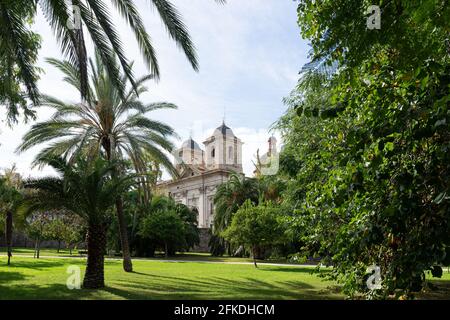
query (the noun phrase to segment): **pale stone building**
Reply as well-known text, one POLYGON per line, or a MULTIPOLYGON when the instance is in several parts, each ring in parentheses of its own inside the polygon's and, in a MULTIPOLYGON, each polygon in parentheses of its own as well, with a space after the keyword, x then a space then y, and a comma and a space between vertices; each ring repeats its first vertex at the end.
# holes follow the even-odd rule
POLYGON ((201 230, 201 242, 198 250, 207 251, 208 231, 212 225, 214 217, 214 204, 213 200, 217 187, 228 180, 229 176, 233 173, 243 174, 242 163, 242 141, 234 135, 233 131, 222 122, 222 125, 215 129, 214 133, 203 142, 205 149, 204 151, 197 142, 190 138, 184 142, 179 149, 175 150, 175 164, 180 176, 178 179, 159 183, 157 187, 160 193, 170 196, 178 203, 182 203, 198 210, 198 226, 201 230))

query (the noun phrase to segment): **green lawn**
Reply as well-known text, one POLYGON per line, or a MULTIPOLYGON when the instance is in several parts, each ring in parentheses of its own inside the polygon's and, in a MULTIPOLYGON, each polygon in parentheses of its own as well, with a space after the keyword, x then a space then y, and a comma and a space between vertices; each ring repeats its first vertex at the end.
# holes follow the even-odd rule
POLYGON ((72 264, 80 266, 83 273, 86 259, 37 259, 15 256, 10 267, 6 266, 6 256, 0 256, 0 299, 335 299, 344 298, 340 294, 333 283, 325 281, 316 275, 311 274, 311 268, 267 266, 262 265, 257 269, 250 265, 210 264, 195 262, 166 262, 146 260, 134 260, 135 273, 123 273, 120 261, 106 261, 105 272, 107 288, 100 290, 70 290, 66 288, 67 267, 72 264))
MULTIPOLYGON (((102 290, 70 290, 66 288, 67 266, 78 265, 84 273, 85 258, 45 258, 35 259, 23 256, 31 254, 29 249, 16 250, 11 265, 6 267, 6 256, 0 251, 0 299, 341 299, 346 298, 339 292, 339 288, 335 283, 327 281, 312 272, 312 268, 304 267, 259 265, 258 270, 251 265, 201 263, 207 261, 246 261, 246 259, 226 258, 212 258, 207 255, 199 254, 181 255, 165 261, 134 259, 134 273, 123 273, 121 260, 107 260, 105 268, 106 288, 102 290), (199 261, 176 262, 172 259, 195 260, 199 261)), ((450 299, 450 274, 445 267, 443 277, 439 280, 431 280, 432 289, 418 295, 419 299, 450 299)), ((56 256, 55 250, 42 250, 42 255, 56 256)), ((61 256, 67 255, 67 252, 60 252, 61 256)))
MULTIPOLYGON (((177 253, 177 255, 173 257, 165 258, 164 253, 157 254, 154 258, 145 258, 151 260, 162 260, 160 259, 169 260, 178 260, 201 261, 231 262, 253 262, 252 258, 243 258, 226 256, 220 257, 213 257, 208 253, 202 253, 189 252, 185 253, 177 253)), ((40 256, 43 257, 47 256, 48 257, 59 256, 66 257, 80 257, 78 250, 73 250, 71 256, 69 250, 65 249, 61 249, 58 253, 56 249, 53 249, 44 248, 40 250, 40 256)), ((31 248, 18 248, 14 247, 13 250, 13 256, 33 256, 35 250, 31 248)), ((276 260, 265 260, 259 262, 282 263, 287 263, 286 259, 280 259, 276 260)), ((6 247, 0 247, 0 255, 6 255, 6 247)), ((115 258, 121 258, 119 257, 112 257, 115 258)))

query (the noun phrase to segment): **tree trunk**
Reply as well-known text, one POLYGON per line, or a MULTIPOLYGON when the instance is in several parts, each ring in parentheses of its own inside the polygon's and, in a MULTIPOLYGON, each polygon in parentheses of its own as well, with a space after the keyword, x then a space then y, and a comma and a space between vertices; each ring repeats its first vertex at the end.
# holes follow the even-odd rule
POLYGON ((41 245, 40 237, 37 241, 36 257, 38 260, 40 257, 40 243, 41 245))
POLYGON ((256 249, 254 245, 252 248, 253 260, 255 268, 258 268, 256 260, 256 249))
POLYGON ((124 271, 129 272, 133 271, 130 251, 128 239, 127 225, 126 224, 123 209, 123 201, 120 196, 116 201, 117 216, 118 220, 119 227, 119 231, 121 243, 123 258, 123 265, 124 271))
POLYGON ((61 252, 60 251, 61 246, 61 242, 62 241, 58 240, 58 244, 57 253, 61 252))
POLYGON ((88 230, 87 239, 87 249, 88 253, 87 258, 87 264, 85 276, 83 282, 83 288, 94 289, 101 288, 105 286, 104 279, 104 256, 106 245, 106 230, 104 225, 98 224, 94 224, 89 226, 88 230))
MULTIPOLYGON (((125 272, 131 272, 133 271, 129 244, 127 227, 123 210, 123 200, 120 196, 116 200, 116 211, 118 220, 119 230, 120 239, 123 258, 123 267, 125 272)), ((102 140, 102 145, 105 150, 107 157, 108 161, 114 160, 112 158, 111 141, 107 139, 102 140)), ((112 176, 116 176, 117 172, 113 171, 112 176)))
POLYGON ((7 265, 10 265, 10 260, 12 256, 12 241, 13 221, 13 215, 11 211, 7 211, 6 216, 5 236, 7 251, 8 258, 7 265))
POLYGON ((225 241, 225 245, 227 249, 228 256, 233 256, 232 252, 231 243, 227 241, 225 241))
POLYGON ((165 242, 165 257, 168 258, 169 257, 168 244, 169 243, 165 242))
POLYGON ((255 248, 256 259, 259 259, 264 260, 265 256, 264 258, 264 251, 263 247, 262 247, 258 245, 255 248))

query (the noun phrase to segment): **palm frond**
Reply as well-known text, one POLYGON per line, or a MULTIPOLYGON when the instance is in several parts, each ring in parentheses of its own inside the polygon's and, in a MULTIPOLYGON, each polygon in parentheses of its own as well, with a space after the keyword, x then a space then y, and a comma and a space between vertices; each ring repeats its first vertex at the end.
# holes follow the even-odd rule
MULTIPOLYGON (((115 60, 115 56, 116 52, 112 48, 108 37, 97 20, 92 15, 87 7, 81 3, 78 3, 80 10, 81 17, 85 24, 102 60, 102 63, 105 67, 108 73, 110 80, 123 99, 125 96, 125 86, 120 75, 120 70, 115 60)), ((130 82, 134 85, 134 77, 128 65, 125 65, 124 70, 130 82)))
POLYGON ((70 28, 67 23, 71 17, 70 12, 71 10, 65 1, 55 0, 43 0, 38 2, 46 18, 56 35, 56 37, 61 46, 62 52, 76 68, 80 73, 80 90, 82 98, 84 99, 88 98, 88 92, 83 90, 83 88, 87 89, 88 78, 86 66, 86 61, 82 61, 86 59, 84 47, 84 40, 82 36, 81 30, 78 31, 70 28))
POLYGON ((160 74, 157 57, 156 53, 151 43, 150 35, 146 31, 143 22, 137 9, 132 0, 112 0, 112 2, 119 11, 121 15, 125 17, 132 30, 139 45, 140 49, 145 61, 151 72, 155 77, 155 78, 159 80, 160 74))
POLYGON ((5 51, 8 54, 14 53, 16 61, 20 70, 20 77, 23 81, 26 87, 29 98, 36 104, 39 100, 39 92, 36 83, 37 76, 33 61, 29 52, 28 51, 29 32, 26 28, 23 22, 22 15, 18 6, 12 5, 2 1, 0 4, 0 25, 0 38, 2 45, 7 45, 9 50, 5 51))
POLYGON ((191 39, 186 26, 182 20, 181 16, 177 10, 169 1, 165 0, 150 0, 150 3, 154 5, 158 12, 169 34, 176 43, 184 52, 188 60, 191 64, 194 70, 198 71, 199 66, 195 47, 191 39))

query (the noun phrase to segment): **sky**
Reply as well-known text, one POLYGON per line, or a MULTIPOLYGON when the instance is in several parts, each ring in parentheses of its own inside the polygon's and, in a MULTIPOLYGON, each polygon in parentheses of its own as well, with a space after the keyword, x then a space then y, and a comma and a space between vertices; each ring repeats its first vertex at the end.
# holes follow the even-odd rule
MULTIPOLYGON (((165 122, 174 128, 180 139, 173 142, 178 146, 191 135, 203 147, 202 142, 224 121, 244 143, 243 152, 243 167, 246 174, 251 175, 254 168, 252 163, 258 148, 265 152, 268 148, 267 141, 271 134, 270 127, 287 110, 282 101, 296 85, 300 68, 308 61, 309 46, 301 37, 297 23, 296 2, 291 0, 228 0, 227 4, 221 6, 212 0, 173 0, 172 2, 181 13, 196 47, 200 66, 199 73, 193 70, 184 55, 169 37, 157 13, 146 0, 136 2, 157 53, 161 75, 160 81, 148 83, 149 92, 140 96, 144 103, 166 101, 177 105, 179 110, 167 110, 150 113, 148 117, 165 122)), ((62 74, 44 61, 46 57, 62 58, 59 45, 45 19, 40 12, 32 29, 42 36, 42 47, 39 54, 39 66, 45 70, 38 84, 41 92, 65 101, 78 102, 79 94, 62 81, 62 74)), ((32 159, 42 147, 37 147, 16 155, 15 150, 32 124, 19 123, 11 128, 6 126, 5 119, 1 119, 0 130, 0 169, 8 168, 15 164, 19 173, 26 177, 53 174, 50 168, 31 168, 32 159)), ((128 59, 134 62, 134 71, 136 78, 149 73, 140 55, 137 43, 130 29, 114 10, 110 12, 119 32, 128 59)), ((39 121, 47 119, 52 111, 41 107, 37 112, 39 121)), ((92 54, 92 45, 88 44, 88 51, 92 54)), ((280 140, 280 136, 275 132, 275 136, 280 140)))

